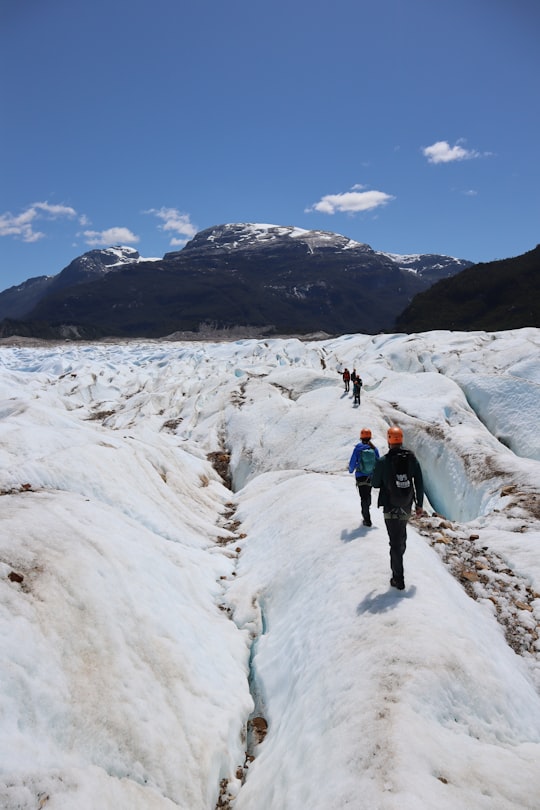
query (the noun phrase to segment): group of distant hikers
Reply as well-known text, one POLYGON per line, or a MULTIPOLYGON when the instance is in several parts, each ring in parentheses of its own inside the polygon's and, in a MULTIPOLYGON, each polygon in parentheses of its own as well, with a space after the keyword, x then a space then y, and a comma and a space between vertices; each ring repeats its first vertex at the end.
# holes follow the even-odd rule
POLYGON ((350 384, 352 381, 353 389, 354 405, 360 405, 360 394, 363 383, 355 368, 354 367, 351 373, 347 367, 340 373, 343 379, 345 391, 347 394, 350 390, 350 384))
POLYGON ((379 451, 372 441, 372 431, 367 428, 362 428, 359 441, 355 446, 349 462, 349 473, 355 473, 356 485, 359 493, 364 526, 370 527, 372 523, 370 514, 372 487, 379 488, 378 506, 382 508, 389 539, 391 576, 390 585, 400 590, 405 589, 403 557, 406 549, 407 531, 407 523, 411 516, 414 503, 417 516, 423 514, 423 506, 424 493, 422 472, 418 461, 413 452, 403 448, 403 433, 400 427, 390 426, 387 431, 388 453, 381 458, 379 451))

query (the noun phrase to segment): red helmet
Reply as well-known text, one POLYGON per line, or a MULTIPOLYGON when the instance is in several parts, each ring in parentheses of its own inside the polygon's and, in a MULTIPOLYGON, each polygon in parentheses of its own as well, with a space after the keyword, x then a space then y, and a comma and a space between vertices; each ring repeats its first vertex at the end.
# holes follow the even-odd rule
POLYGON ((387 440, 389 445, 401 445, 403 442, 403 434, 402 429, 396 426, 391 426, 387 432, 387 440))
POLYGON ((363 439, 371 439, 372 435, 372 433, 370 429, 366 428, 362 428, 360 434, 360 438, 363 439))

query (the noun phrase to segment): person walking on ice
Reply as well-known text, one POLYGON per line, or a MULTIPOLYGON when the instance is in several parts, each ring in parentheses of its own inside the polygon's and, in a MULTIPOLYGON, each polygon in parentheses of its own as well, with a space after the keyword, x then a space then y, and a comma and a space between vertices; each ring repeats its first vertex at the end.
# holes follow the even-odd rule
POLYGON ((407 523, 411 516, 413 506, 415 502, 417 516, 423 514, 422 506, 424 497, 423 478, 420 465, 413 452, 402 447, 404 435, 400 427, 392 426, 387 430, 388 453, 378 461, 371 480, 372 487, 379 488, 378 506, 382 507, 390 544, 390 562, 392 574, 390 585, 400 590, 405 589, 403 558, 406 549, 407 523))
POLYGON ((342 376, 344 383, 344 388, 345 392, 349 392, 350 383, 351 377, 350 371, 346 367, 343 372, 340 372, 342 376))
POLYGON ((371 476, 375 468, 379 456, 379 452, 375 445, 371 442, 372 433, 370 429, 366 428, 362 428, 360 435, 360 442, 356 444, 351 456, 349 463, 349 474, 355 472, 355 479, 360 498, 363 521, 363 525, 370 527, 372 523, 370 515, 371 497, 371 476))
POLYGON ((360 377, 356 376, 353 383, 353 391, 354 401, 353 405, 360 405, 360 396, 362 385, 362 381, 360 377))

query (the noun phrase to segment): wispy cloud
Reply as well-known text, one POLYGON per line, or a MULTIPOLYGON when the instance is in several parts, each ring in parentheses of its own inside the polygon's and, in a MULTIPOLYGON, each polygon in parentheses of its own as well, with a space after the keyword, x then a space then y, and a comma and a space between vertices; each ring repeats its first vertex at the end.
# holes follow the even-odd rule
POLYGON ((47 202, 34 203, 33 207, 51 219, 55 219, 63 217, 73 218, 77 216, 77 212, 72 207, 61 205, 52 205, 47 202))
POLYGON ((194 237, 197 232, 197 228, 191 222, 189 214, 181 213, 178 209, 163 207, 159 209, 150 209, 144 213, 155 215, 163 224, 159 226, 159 229, 165 232, 170 232, 175 235, 171 235, 170 246, 184 246, 188 241, 194 237))
POLYGON ((114 227, 101 231, 95 231, 89 230, 82 232, 87 245, 94 247, 108 247, 112 245, 126 245, 139 242, 139 237, 135 235, 132 231, 124 227, 114 227))
POLYGON ((447 163, 488 156, 491 153, 481 153, 475 150, 466 149, 463 145, 464 141, 460 138, 453 147, 446 141, 439 141, 427 147, 422 148, 422 154, 427 158, 428 162, 434 164, 447 163))
POLYGON ((60 218, 74 219, 78 214, 72 207, 61 205, 52 205, 45 201, 34 203, 20 213, 14 215, 10 211, 0 215, 0 236, 11 236, 29 243, 35 242, 45 237, 45 233, 36 229, 36 221, 41 220, 56 220, 60 218))
POLYGON ((316 211, 320 213, 333 214, 337 212, 357 213, 375 209, 395 199, 392 195, 376 190, 360 190, 365 187, 356 184, 350 191, 336 194, 331 194, 323 196, 320 200, 305 210, 305 213, 316 211))

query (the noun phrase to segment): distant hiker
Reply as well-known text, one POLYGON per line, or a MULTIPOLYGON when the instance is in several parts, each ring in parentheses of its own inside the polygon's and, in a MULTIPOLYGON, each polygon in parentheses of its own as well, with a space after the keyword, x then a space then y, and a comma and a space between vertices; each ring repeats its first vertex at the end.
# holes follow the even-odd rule
POLYGON ((362 382, 361 377, 357 376, 353 383, 353 387, 354 405, 360 405, 360 394, 362 386, 362 382))
POLYGON ((353 370, 351 374, 351 381, 354 383, 357 378, 357 373, 355 368, 353 368, 353 370))
POLYGON ((376 488, 380 488, 378 506, 382 506, 390 545, 390 560, 392 575, 390 585, 400 590, 405 589, 403 562, 403 556, 406 550, 407 526, 414 502, 416 506, 416 515, 424 513, 422 507, 424 495, 422 470, 413 452, 402 448, 403 432, 399 427, 393 426, 388 429, 387 436, 389 451, 377 464, 371 480, 371 485, 376 488))
POLYGON ((344 383, 344 388, 345 392, 349 392, 351 376, 349 371, 346 367, 342 373, 342 375, 344 383))
POLYGON ((371 442, 372 433, 370 429, 366 428, 362 428, 360 435, 360 442, 356 444, 351 456, 349 463, 349 473, 355 472, 355 482, 360 496, 363 525, 369 527, 373 524, 370 517, 371 495, 371 477, 375 468, 379 456, 379 452, 375 445, 371 442))

